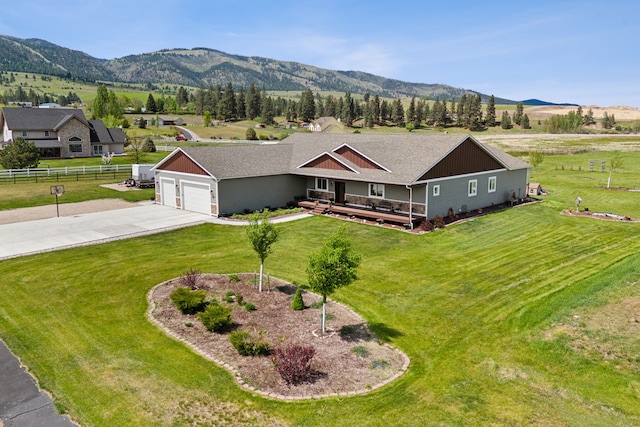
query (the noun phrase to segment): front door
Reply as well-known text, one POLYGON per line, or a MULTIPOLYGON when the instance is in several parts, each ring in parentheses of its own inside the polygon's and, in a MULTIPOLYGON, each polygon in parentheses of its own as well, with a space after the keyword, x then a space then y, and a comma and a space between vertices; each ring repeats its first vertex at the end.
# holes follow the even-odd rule
POLYGON ((345 182, 337 181, 335 181, 335 202, 338 204, 344 204, 345 200, 345 182))

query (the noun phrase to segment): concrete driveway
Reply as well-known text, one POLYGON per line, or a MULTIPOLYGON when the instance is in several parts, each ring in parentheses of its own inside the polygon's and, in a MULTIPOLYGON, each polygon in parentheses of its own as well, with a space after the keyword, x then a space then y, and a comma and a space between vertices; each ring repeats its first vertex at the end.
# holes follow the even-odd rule
POLYGON ((210 220, 208 216, 149 203, 145 205, 122 209, 60 217, 17 223, 0 225, 0 260, 26 255, 85 245, 94 244, 151 234, 206 222, 210 220))

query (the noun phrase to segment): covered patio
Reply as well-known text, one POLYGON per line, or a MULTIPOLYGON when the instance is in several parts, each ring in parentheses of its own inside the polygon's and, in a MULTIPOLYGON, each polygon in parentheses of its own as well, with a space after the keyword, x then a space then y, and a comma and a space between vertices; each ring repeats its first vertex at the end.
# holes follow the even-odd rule
POLYGON ((322 214, 331 213, 366 219, 382 223, 389 223, 401 225, 406 228, 414 228, 411 226, 422 218, 412 218, 408 215, 379 210, 360 208, 334 204, 324 203, 313 201, 298 201, 297 206, 307 209, 316 214, 322 214))

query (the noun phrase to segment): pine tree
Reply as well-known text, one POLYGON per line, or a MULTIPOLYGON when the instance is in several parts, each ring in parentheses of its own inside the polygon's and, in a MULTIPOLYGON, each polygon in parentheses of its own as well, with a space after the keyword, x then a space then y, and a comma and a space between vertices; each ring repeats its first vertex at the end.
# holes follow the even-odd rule
POLYGON ((154 97, 153 96, 150 92, 149 94, 146 103, 146 111, 150 113, 154 113, 158 110, 157 109, 154 97))
POLYGON ((315 103, 314 96, 310 89, 305 90, 307 91, 302 92, 300 101, 299 106, 300 112, 299 116, 302 120, 306 122, 310 122, 314 119, 316 111, 316 107, 315 103))
POLYGON ((501 124, 501 128, 504 129, 511 129, 512 127, 512 122, 510 117, 507 111, 503 111, 502 115, 501 124))
POLYGON ((240 87, 237 94, 236 95, 236 110, 237 118, 240 119, 245 119, 246 117, 246 109, 245 94, 243 86, 240 86, 240 87))
POLYGON ((527 114, 524 114, 521 121, 521 128, 524 129, 529 129, 531 128, 529 118, 527 114))
POLYGON ((260 115, 261 111, 261 99, 260 94, 256 86, 252 83, 249 88, 246 99, 246 117, 251 120, 253 120, 260 115))
POLYGON ((513 122, 518 125, 520 126, 523 115, 523 104, 522 102, 518 102, 516 106, 516 108, 515 112, 513 116, 513 122))
POLYGON ((342 117, 343 121, 346 126, 351 127, 355 118, 355 107, 354 102, 351 96, 350 92, 346 92, 344 101, 342 117))
POLYGON ((236 111, 235 97, 235 93, 233 89, 232 85, 229 81, 226 86, 225 90, 220 101, 218 105, 218 116, 223 120, 229 120, 234 118, 237 116, 236 111))
POLYGON ((407 125, 408 124, 410 124, 416 128, 419 126, 419 122, 417 127, 415 123, 416 121, 416 113, 415 96, 413 96, 410 101, 409 105, 407 108, 405 116, 407 125))
POLYGON ((485 123, 487 127, 494 127, 496 124, 496 117, 495 102, 495 98, 492 94, 489 98, 488 103, 486 109, 485 119, 485 123))
POLYGON ((404 122, 404 111, 401 100, 398 98, 394 100, 392 110, 392 119, 393 123, 399 126, 404 122))

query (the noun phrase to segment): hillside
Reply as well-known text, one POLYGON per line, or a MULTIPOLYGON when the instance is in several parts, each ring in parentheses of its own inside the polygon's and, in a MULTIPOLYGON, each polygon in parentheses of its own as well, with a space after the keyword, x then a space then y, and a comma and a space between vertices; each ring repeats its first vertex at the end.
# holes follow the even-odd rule
MULTIPOLYGON (((419 96, 444 99, 458 98, 465 93, 475 93, 475 91, 442 84, 410 83, 358 71, 336 71, 299 63, 259 57, 248 57, 228 54, 217 50, 201 47, 190 49, 170 49, 108 60, 94 58, 85 53, 61 47, 40 39, 23 39, 7 36, 0 36, 0 70, 6 71, 45 74, 66 77, 90 82, 105 81, 128 83, 170 84, 197 87, 203 85, 232 83, 237 86, 247 86, 251 84, 271 90, 301 91, 307 89, 315 91, 328 91, 377 94, 384 97, 419 96)), ((516 104, 512 100, 496 98, 496 104, 516 104)), ((488 94, 481 94, 484 102, 488 99, 488 94)))

